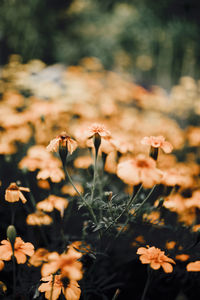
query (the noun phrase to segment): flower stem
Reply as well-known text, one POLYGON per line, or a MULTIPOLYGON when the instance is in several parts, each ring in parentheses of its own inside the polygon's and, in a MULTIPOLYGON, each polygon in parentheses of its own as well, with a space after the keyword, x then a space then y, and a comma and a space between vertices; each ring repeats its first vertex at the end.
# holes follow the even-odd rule
POLYGON ((145 286, 143 292, 141 300, 145 300, 146 295, 151 281, 151 275, 150 268, 148 265, 148 275, 145 286))
POLYGON ((13 299, 15 299, 16 287, 16 265, 14 253, 14 249, 13 252, 12 256, 13 270, 13 299))
POLYGON ((93 202, 94 196, 95 187, 96 183, 97 171, 97 161, 98 153, 99 152, 95 151, 94 167, 93 182, 91 193, 91 203, 93 202))
POLYGON ((66 180, 68 179, 71 184, 72 185, 74 189, 77 193, 86 207, 88 208, 88 212, 89 211, 92 218, 95 224, 97 224, 97 220, 93 210, 91 206, 86 202, 84 198, 77 189, 72 180, 64 164, 63 165, 63 169, 65 174, 66 180))
POLYGON ((104 232, 104 233, 108 231, 112 225, 114 225, 122 216, 126 211, 127 213, 132 203, 134 203, 138 196, 142 188, 142 184, 139 189, 137 191, 135 195, 133 194, 129 200, 126 206, 119 216, 115 218, 115 220, 108 226, 104 232))

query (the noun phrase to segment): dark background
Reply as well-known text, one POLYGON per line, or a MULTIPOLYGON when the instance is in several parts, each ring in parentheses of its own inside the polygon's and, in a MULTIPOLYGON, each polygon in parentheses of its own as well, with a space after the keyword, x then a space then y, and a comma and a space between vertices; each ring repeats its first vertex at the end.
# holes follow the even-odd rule
POLYGON ((60 62, 66 65, 78 64, 81 58, 89 56, 94 56, 100 59, 105 68, 121 72, 126 71, 134 75, 136 81, 146 86, 158 84, 167 89, 176 84, 181 76, 189 75, 196 79, 200 78, 200 45, 199 41, 200 33, 200 0, 161 0, 157 1, 147 0, 60 0, 0 0, 0 65, 7 63, 10 55, 16 53, 21 55, 23 63, 33 59, 40 59, 49 64, 60 62))

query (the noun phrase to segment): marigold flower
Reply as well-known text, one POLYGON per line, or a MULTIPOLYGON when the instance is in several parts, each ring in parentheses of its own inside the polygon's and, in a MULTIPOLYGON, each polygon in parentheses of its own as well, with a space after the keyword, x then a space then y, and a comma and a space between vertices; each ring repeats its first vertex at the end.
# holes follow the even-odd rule
POLYGON ((175 264, 175 261, 164 254, 164 251, 162 251, 158 248, 155 248, 154 246, 148 248, 142 247, 138 248, 137 253, 137 254, 141 255, 140 258, 141 262, 144 264, 150 264, 150 267, 154 269, 154 270, 158 270, 161 266, 162 267, 165 273, 171 273, 173 270, 172 263, 175 264))
POLYGON ((152 136, 148 137, 144 137, 141 141, 141 143, 145 145, 149 145, 154 148, 161 148, 165 153, 169 153, 172 152, 173 146, 168 142, 164 140, 166 139, 162 136, 152 136))
POLYGON ((65 178, 65 175, 62 169, 58 168, 45 168, 38 172, 37 177, 37 179, 41 179, 44 180, 48 178, 50 178, 52 182, 56 183, 59 182, 65 178))
POLYGON ((45 282, 41 284, 38 289, 41 292, 45 292, 45 298, 49 300, 51 299, 54 300, 58 299, 60 294, 62 292, 67 300, 78 300, 80 299, 81 291, 77 281, 73 280, 69 281, 69 282, 66 287, 65 281, 65 277, 64 279, 61 275, 52 275, 45 277, 44 276, 41 280, 45 282), (52 289, 52 285, 53 283, 53 287, 52 289), (51 294, 52 292, 52 296, 51 298, 51 294))
MULTIPOLYGON (((16 237, 16 239, 14 245, 14 255, 16 259, 18 264, 22 264, 26 262, 26 255, 31 256, 34 254, 34 246, 29 242, 25 243, 20 237, 16 237)), ((7 261, 11 260, 13 253, 12 245, 11 245, 10 241, 6 240, 2 240, 1 243, 3 245, 0 245, 0 259, 3 260, 7 261)))
POLYGON ((38 210, 42 210, 48 212, 54 211, 53 210, 54 208, 60 211, 60 212, 62 218, 64 214, 64 210, 67 208, 68 204, 68 203, 67 199, 53 195, 50 195, 50 196, 42 201, 38 202, 36 206, 38 210))
POLYGON ((16 183, 11 183, 7 189, 6 188, 5 196, 5 200, 9 202, 16 202, 20 200, 23 202, 21 203, 26 203, 27 201, 27 200, 21 192, 21 191, 30 192, 30 189, 28 188, 22 187, 18 187, 16 183))
POLYGON ((57 152, 60 146, 61 147, 66 148, 69 153, 72 154, 75 149, 77 148, 77 144, 75 140, 74 140, 68 136, 66 132, 62 132, 61 134, 51 141, 47 147, 47 149, 48 151, 57 152))
POLYGON ((35 252, 31 257, 29 260, 29 264, 34 266, 36 267, 40 266, 43 262, 46 262, 49 254, 48 250, 44 248, 38 248, 35 252))
POLYGON ((135 158, 119 163, 117 169, 117 176, 123 180, 126 184, 135 185, 139 185, 137 184, 142 183, 144 187, 149 188, 158 183, 160 183, 160 181, 162 177, 162 172, 158 169, 156 167, 156 163, 152 158, 148 157, 146 158, 143 154, 139 155, 135 158))
POLYGON ((41 271, 42 276, 47 276, 56 272, 61 269, 61 274, 71 280, 78 280, 82 279, 83 274, 82 273, 82 263, 76 259, 80 258, 80 253, 76 251, 70 251, 69 253, 60 255, 56 252, 53 252, 49 254, 48 258, 48 262, 43 264, 41 271))
POLYGON ((28 215, 26 219, 26 223, 29 225, 35 226, 50 225, 53 221, 53 219, 48 215, 41 211, 35 211, 37 212, 28 215))
POLYGON ((87 138, 91 138, 92 137, 96 135, 94 134, 98 134, 101 137, 105 139, 109 139, 111 136, 110 132, 107 130, 106 129, 104 125, 102 124, 94 123, 90 126, 89 126, 87 130, 85 130, 85 135, 87 138))
POLYGON ((189 263, 186 267, 187 271, 194 272, 200 272, 200 261, 197 261, 189 263))

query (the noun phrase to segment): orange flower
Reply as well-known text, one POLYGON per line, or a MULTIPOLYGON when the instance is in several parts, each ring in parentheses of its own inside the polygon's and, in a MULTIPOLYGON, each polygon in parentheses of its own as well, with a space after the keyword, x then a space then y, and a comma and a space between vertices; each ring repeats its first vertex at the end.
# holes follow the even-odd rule
POLYGON ((43 262, 47 261, 48 254, 49 254, 48 250, 44 248, 38 248, 35 252, 31 257, 29 260, 29 264, 34 266, 36 267, 40 266, 43 262))
POLYGON ((43 225, 48 225, 52 223, 53 221, 53 219, 48 215, 41 211, 35 211, 37 212, 28 215, 26 219, 26 223, 29 225, 35 226, 36 225, 40 226, 43 225))
POLYGON ((168 142, 164 140, 166 139, 162 136, 152 136, 148 137, 144 137, 141 141, 141 143, 145 145, 149 145, 154 148, 161 148, 165 153, 169 153, 172 152, 173 146, 168 142))
POLYGON ((111 137, 111 135, 109 131, 107 130, 106 129, 104 125, 102 124, 94 123, 90 126, 89 126, 87 130, 85 130, 85 135, 87 138, 91 138, 92 137, 96 134, 97 134, 101 137, 105 139, 107 139, 111 137))
POLYGON ((44 180, 48 178, 50 178, 52 182, 56 183, 59 182, 65 178, 65 174, 64 174, 63 170, 62 170, 59 168, 45 168, 38 172, 37 177, 37 179, 41 180, 40 179, 44 180))
POLYGON ((93 161, 91 156, 81 156, 77 158, 74 161, 74 166, 77 168, 88 169, 91 164, 92 166, 93 161))
POLYGON ((36 206, 38 208, 36 209, 42 210, 48 212, 54 211, 53 210, 54 208, 60 211, 61 217, 63 217, 64 213, 64 211, 67 207, 68 206, 68 202, 67 199, 53 195, 50 195, 50 196, 42 201, 38 202, 36 206))
POLYGON ((77 144, 75 140, 71 139, 70 136, 68 136, 66 132, 62 132, 61 134, 51 141, 47 148, 48 151, 57 152, 60 146, 61 147, 66 148, 69 152, 71 155, 73 152, 77 147, 77 144))
POLYGON ((65 278, 62 278, 61 275, 54 275, 54 279, 52 274, 51 276, 43 277, 41 280, 45 282, 41 284, 38 289, 41 292, 45 292, 45 298, 51 300, 49 299, 54 300, 58 299, 60 294, 62 292, 67 300, 79 300, 81 293, 81 291, 77 281, 73 280, 69 281, 69 282, 66 287, 65 280, 65 278), (53 283, 53 287, 52 289, 52 285, 53 283), (51 294, 52 292, 52 296, 51 298, 51 294))
MULTIPOLYGON (((16 239, 14 245, 14 255, 16 258, 18 264, 22 264, 26 262, 26 255, 31 256, 34 254, 34 246, 30 243, 29 242, 25 243, 20 237, 16 237, 16 239)), ((0 245, 0 259, 3 260, 7 261, 11 260, 13 253, 12 246, 9 240, 2 240, 1 243, 3 245, 0 245)))
MULTIPOLYGON (((77 195, 77 193, 73 187, 74 186, 69 185, 65 185, 61 188, 61 192, 64 194, 70 194, 68 195, 73 196, 77 195)), ((77 182, 74 183, 77 189, 80 193, 83 193, 84 192, 83 188, 81 184, 77 182)))
POLYGON ((190 256, 187 254, 178 254, 180 255, 176 255, 175 259, 176 257, 176 260, 184 261, 183 262, 189 259, 190 256))
POLYGON ((30 192, 30 189, 28 188, 22 187, 18 187, 16 183, 11 183, 7 189, 6 188, 5 196, 5 200, 9 202, 16 202, 20 200, 24 203, 28 202, 27 201, 27 200, 21 192, 21 191, 30 192))
POLYGON ((75 251, 69 251, 69 253, 60 255, 56 252, 53 252, 49 254, 48 258, 48 262, 43 265, 41 271, 42 276, 47 276, 56 272, 61 269, 61 274, 71 280, 78 280, 82 279, 83 274, 82 273, 82 263, 76 260, 80 258, 80 252, 78 252, 74 250, 75 251))
POLYGON ((142 247, 138 248, 137 253, 137 254, 141 255, 140 258, 141 262, 144 264, 150 264, 150 267, 156 270, 162 267, 165 273, 171 273, 173 270, 173 268, 171 264, 174 263, 175 265, 175 261, 164 254, 164 251, 162 251, 158 248, 155 248, 154 246, 152 247, 146 248, 142 247))
POLYGON ((117 169, 117 176, 122 179, 125 183, 132 185, 137 185, 140 183, 142 183, 144 187, 149 188, 158 183, 159 183, 162 177, 162 172, 158 169, 156 168, 156 164, 154 160, 152 158, 148 157, 146 158, 143 154, 139 155, 135 158, 119 163, 117 169))
POLYGON ((200 261, 197 261, 189 263, 186 267, 187 271, 198 272, 200 272, 200 261))

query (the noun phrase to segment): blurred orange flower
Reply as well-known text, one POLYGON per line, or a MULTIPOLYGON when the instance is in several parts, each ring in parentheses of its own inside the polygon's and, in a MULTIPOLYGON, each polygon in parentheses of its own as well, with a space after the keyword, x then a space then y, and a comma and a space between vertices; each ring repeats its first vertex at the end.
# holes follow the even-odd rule
POLYGON ((35 211, 37 212, 28 215, 26 219, 26 223, 29 225, 35 226, 36 225, 40 226, 45 225, 50 225, 53 221, 53 219, 48 215, 41 211, 35 211))
POLYGON ((141 141, 142 144, 152 146, 150 147, 157 148, 161 148, 165 153, 169 153, 172 152, 173 146, 168 142, 164 140, 166 139, 162 136, 152 136, 148 137, 144 137, 141 141))
POLYGON ((61 275, 51 275, 50 276, 44 277, 43 276, 41 280, 45 282, 41 284, 38 289, 41 292, 45 292, 45 298, 49 300, 54 300, 58 299, 61 293, 62 292, 67 300, 79 300, 81 293, 81 291, 77 281, 73 280, 69 281, 69 282, 66 286, 65 282, 65 278, 62 278, 61 275))
POLYGON ((141 154, 136 157, 126 161, 122 161, 122 162, 118 164, 117 171, 117 176, 121 179, 126 183, 132 185, 137 185, 140 183, 142 183, 144 187, 149 188, 158 183, 159 183, 162 177, 162 173, 160 170, 156 168, 156 164, 154 160, 153 159, 149 157, 145 157, 145 156, 141 154))
POLYGON ((200 261, 197 261, 189 263, 186 267, 187 271, 196 272, 200 272, 200 261))
POLYGON ((178 254, 180 255, 176 255, 175 259, 178 260, 183 261, 183 262, 189 259, 190 256, 187 254, 178 254))
POLYGON ((73 152, 77 147, 77 142, 68 136, 66 132, 62 132, 61 134, 51 141, 47 147, 47 149, 48 151, 57 152, 59 147, 59 146, 64 147, 68 150, 71 155, 73 152))
POLYGON ((50 178, 52 182, 56 182, 55 183, 59 182, 65 178, 65 175, 62 169, 58 168, 50 168, 46 167, 48 168, 42 169, 42 170, 38 172, 37 177, 37 179, 41 180, 40 179, 44 180, 50 178))
POLYGON ((75 251, 75 248, 74 251, 70 251, 69 253, 60 255, 56 252, 53 252, 48 255, 48 262, 43 264, 41 271, 42 276, 47 276, 56 272, 61 269, 61 274, 71 280, 78 280, 82 279, 83 274, 82 273, 82 265, 81 261, 76 260, 80 258, 80 252, 75 251))
POLYGON ((67 207, 68 206, 68 202, 67 199, 53 195, 49 195, 47 198, 42 201, 38 202, 36 206, 38 210, 42 210, 48 212, 54 211, 53 210, 54 208, 60 211, 61 217, 63 217, 64 213, 64 211, 67 207))
POLYGON ((44 248, 38 248, 35 252, 31 257, 29 260, 29 264, 34 266, 36 267, 40 266, 43 262, 47 261, 48 254, 49 254, 48 250, 44 248))
POLYGON ((171 273, 173 270, 172 263, 175 264, 175 261, 164 254, 164 251, 162 251, 158 248, 155 248, 154 246, 148 248, 142 247, 138 248, 137 253, 137 254, 141 255, 140 258, 141 262, 144 264, 150 264, 150 267, 156 270, 162 267, 165 273, 171 273))
MULTIPOLYGON (((34 254, 34 246, 29 242, 25 243, 20 237, 16 237, 16 239, 14 245, 14 255, 16 259, 18 264, 22 264, 26 262, 26 255, 31 256, 34 254)), ((12 246, 9 240, 2 240, 1 243, 3 245, 0 245, 0 259, 3 260, 7 261, 11 260, 13 253, 12 246)))
POLYGON ((27 201, 27 200, 21 192, 21 191, 30 192, 30 189, 28 188, 22 187, 18 187, 16 183, 11 183, 7 189, 6 188, 5 196, 5 200, 9 202, 16 202, 20 200, 24 203, 28 202, 27 201))

